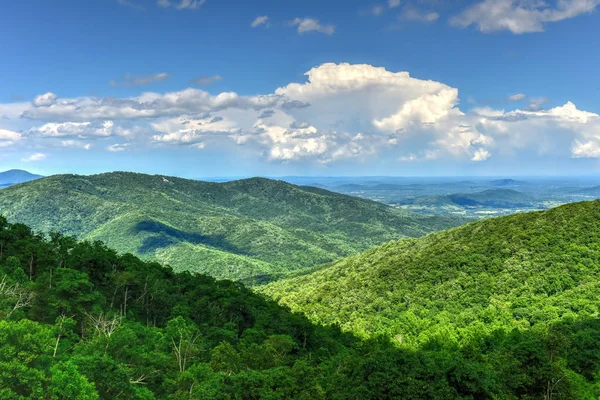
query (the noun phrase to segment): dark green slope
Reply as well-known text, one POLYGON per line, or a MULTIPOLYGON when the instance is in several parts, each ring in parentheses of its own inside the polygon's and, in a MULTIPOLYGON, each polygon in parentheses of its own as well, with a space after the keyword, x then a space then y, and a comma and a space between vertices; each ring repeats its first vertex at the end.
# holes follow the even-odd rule
POLYGON ((177 270, 190 270, 207 273, 213 276, 255 282, 350 255, 386 241, 403 237, 416 237, 437 230, 460 224, 463 220, 440 217, 422 217, 378 203, 317 189, 295 186, 284 182, 258 178, 224 183, 203 182, 168 177, 119 172, 91 176, 59 175, 12 187, 0 192, 0 213, 12 221, 25 223, 40 231, 56 230, 82 238, 101 240, 121 252, 129 252, 169 264, 177 270))
POLYGON ((399 343, 416 345, 435 337, 445 336, 462 343, 476 332, 491 332, 496 329, 529 329, 533 327, 582 317, 597 318, 600 306, 600 201, 566 205, 546 211, 515 215, 482 221, 417 239, 408 239, 389 243, 335 263, 314 273, 272 283, 259 289, 296 311, 301 311, 314 321, 327 324, 340 324, 344 329, 366 337, 381 334, 389 335, 399 343))

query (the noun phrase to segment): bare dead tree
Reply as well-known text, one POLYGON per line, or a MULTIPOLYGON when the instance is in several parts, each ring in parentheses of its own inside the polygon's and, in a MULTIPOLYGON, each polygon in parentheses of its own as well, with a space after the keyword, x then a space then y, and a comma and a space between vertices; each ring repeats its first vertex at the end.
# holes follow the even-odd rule
POLYGON ((6 276, 4 276, 0 282, 0 296, 8 299, 14 301, 14 305, 11 310, 7 314, 7 316, 11 316, 14 312, 21 308, 28 307, 32 305, 35 298, 35 293, 29 289, 22 287, 19 283, 11 284, 10 286, 6 280, 6 276))

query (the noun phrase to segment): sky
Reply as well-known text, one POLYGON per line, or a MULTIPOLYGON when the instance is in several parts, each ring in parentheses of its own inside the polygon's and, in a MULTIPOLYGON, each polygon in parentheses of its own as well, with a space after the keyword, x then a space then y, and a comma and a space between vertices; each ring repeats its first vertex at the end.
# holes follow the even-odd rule
POLYGON ((0 22, 0 170, 19 168, 42 174, 69 173, 87 174, 118 170, 175 175, 193 178, 224 176, 441 176, 596 175, 600 170, 600 51, 596 50, 600 39, 600 0, 343 0, 56 0, 3 1, 0 22))

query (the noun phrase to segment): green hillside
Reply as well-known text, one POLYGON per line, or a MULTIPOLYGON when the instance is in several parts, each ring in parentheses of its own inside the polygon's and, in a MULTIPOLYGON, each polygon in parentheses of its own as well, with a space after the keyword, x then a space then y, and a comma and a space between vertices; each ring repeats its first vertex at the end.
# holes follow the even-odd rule
POLYGON ((4 189, 0 193, 0 212, 11 221, 25 223, 36 230, 46 232, 54 230, 81 238, 103 241, 120 252, 128 252, 170 264, 176 271, 189 270, 206 273, 219 278, 239 279, 248 282, 265 281, 285 273, 332 261, 393 239, 421 236, 429 232, 461 224, 463 220, 455 218, 419 216, 378 203, 338 194, 315 188, 295 186, 284 182, 258 178, 222 183, 204 182, 168 177, 119 172, 92 176, 58 175, 4 189))
MULTIPOLYGON (((119 255, 99 242, 80 242, 56 233, 46 238, 19 224, 9 224, 0 216, 0 398, 4 400, 35 399, 95 400, 100 399, 286 400, 487 399, 596 399, 600 394, 600 326, 593 300, 597 294, 592 282, 581 289, 587 296, 564 296, 558 304, 541 307, 534 318, 556 320, 548 325, 535 324, 537 329, 513 329, 500 299, 480 317, 482 321, 458 344, 452 327, 435 329, 418 346, 401 346, 385 338, 362 341, 333 327, 322 327, 231 281, 217 281, 205 275, 174 272, 155 263, 143 261, 131 255, 119 255), (569 309, 561 317, 546 318, 558 309, 569 309), (507 317, 499 324, 499 314, 507 317)), ((548 246, 566 246, 570 257, 579 257, 583 264, 592 254, 583 246, 578 247, 567 242, 546 242, 548 246)), ((451 314, 440 315, 439 308, 457 301, 446 291, 444 301, 438 299, 438 321, 453 319, 451 314)), ((423 270, 421 275, 441 279, 434 271, 423 270)), ((419 318, 415 314, 404 326, 419 318)), ((370 313, 377 313, 377 307, 370 307, 370 313)))
MULTIPOLYGON (((600 305, 600 200, 566 205, 546 211, 515 215, 481 221, 421 238, 396 241, 343 260, 310 274, 269 284, 261 290, 294 310, 303 312, 313 321, 326 324, 338 324, 345 330, 367 338, 383 334, 400 344, 417 347, 434 337, 443 337, 460 345, 483 333, 490 334, 497 330, 529 330, 582 317, 597 319, 600 305)), ((593 356, 600 359, 600 353, 593 356)))

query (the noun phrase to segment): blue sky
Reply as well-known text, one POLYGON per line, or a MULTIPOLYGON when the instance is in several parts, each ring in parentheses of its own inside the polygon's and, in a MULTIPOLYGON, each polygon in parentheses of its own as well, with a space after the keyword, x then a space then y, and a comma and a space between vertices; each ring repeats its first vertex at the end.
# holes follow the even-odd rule
POLYGON ((3 4, 0 22, 0 169, 23 168, 45 174, 69 172, 90 173, 114 170, 129 170, 186 176, 307 175, 591 175, 600 168, 600 76, 597 71, 600 60, 595 44, 600 38, 600 17, 596 11, 599 0, 562 0, 558 1, 508 0, 458 1, 428 0, 336 1, 132 0, 48 1, 29 0, 3 4))

